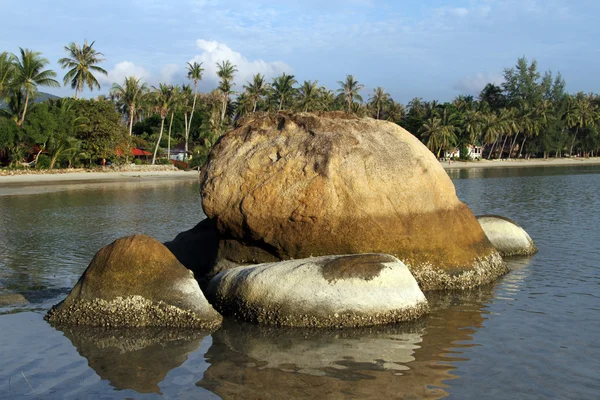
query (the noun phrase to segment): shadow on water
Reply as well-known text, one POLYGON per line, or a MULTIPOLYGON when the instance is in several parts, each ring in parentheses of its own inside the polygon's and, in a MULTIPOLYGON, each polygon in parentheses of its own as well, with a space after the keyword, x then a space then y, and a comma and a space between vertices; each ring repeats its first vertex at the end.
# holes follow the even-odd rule
POLYGON ((72 327, 62 326, 54 326, 57 330, 62 331, 75 347, 80 355, 87 359, 89 367, 95 371, 101 379, 107 380, 115 389, 120 390, 132 389, 139 393, 160 393, 159 384, 170 371, 182 365, 187 359, 189 355, 198 349, 203 338, 207 336, 210 332, 151 328, 141 329, 108 329, 76 326, 72 327))
POLYGON ((205 356, 210 365, 197 385, 225 398, 261 399, 267 393, 274 398, 400 398, 439 398, 447 396, 448 381, 458 378, 453 372, 455 363, 468 360, 462 355, 461 348, 473 346, 473 333, 482 328, 485 317, 485 304, 493 297, 493 287, 486 287, 475 291, 429 294, 432 311, 428 317, 414 323, 347 330, 319 330, 260 326, 229 320, 213 336, 213 343, 205 356))

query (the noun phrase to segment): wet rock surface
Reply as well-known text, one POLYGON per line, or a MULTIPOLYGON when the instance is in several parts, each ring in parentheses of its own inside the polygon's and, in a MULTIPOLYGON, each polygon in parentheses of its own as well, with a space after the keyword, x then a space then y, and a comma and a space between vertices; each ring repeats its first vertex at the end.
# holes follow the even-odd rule
POLYGON ((377 325, 413 320, 425 314, 428 309, 426 299, 406 266, 398 260, 388 255, 367 254, 346 256, 327 256, 234 268, 221 272, 210 281, 207 290, 207 296, 219 311, 226 315, 251 322, 275 325, 311 327, 351 327, 377 325), (366 264, 365 270, 371 270, 370 275, 348 273, 359 266, 362 259, 366 264), (378 271, 373 273, 373 264, 378 271))

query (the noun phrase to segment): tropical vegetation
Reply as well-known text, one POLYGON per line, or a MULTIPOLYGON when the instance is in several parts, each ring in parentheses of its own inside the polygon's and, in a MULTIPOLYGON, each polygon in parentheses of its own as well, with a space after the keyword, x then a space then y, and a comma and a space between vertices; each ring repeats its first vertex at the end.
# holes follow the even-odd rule
POLYGON ((15 54, 0 52, 0 164, 15 167, 26 165, 49 168, 91 165, 105 161, 128 162, 133 161, 132 148, 142 148, 152 155, 146 162, 166 162, 174 145, 192 158, 193 165, 201 164, 214 144, 223 133, 238 125, 241 119, 255 112, 301 112, 340 111, 389 121, 403 127, 415 135, 438 157, 459 148, 464 155, 468 146, 482 146, 486 158, 596 156, 600 147, 600 96, 592 93, 568 93, 561 73, 540 72, 535 61, 519 58, 515 66, 504 69, 504 81, 500 84, 488 83, 476 97, 461 95, 445 103, 414 98, 406 105, 396 102, 383 87, 376 87, 363 99, 365 87, 350 73, 332 91, 314 80, 298 82, 295 76, 286 73, 270 78, 258 73, 238 88, 234 83, 239 68, 228 60, 221 60, 215 65, 218 85, 213 91, 201 92, 198 85, 204 78, 205 67, 199 62, 186 63, 188 84, 174 85, 162 82, 154 86, 133 75, 111 86, 109 95, 87 100, 79 98, 85 90, 102 89, 97 75, 105 75, 103 54, 94 48, 95 42, 71 43, 64 48, 68 56, 57 61, 66 71, 62 82, 74 90, 74 97, 35 102, 41 87, 59 87, 55 72, 47 68, 49 61, 38 52, 22 48, 15 54))

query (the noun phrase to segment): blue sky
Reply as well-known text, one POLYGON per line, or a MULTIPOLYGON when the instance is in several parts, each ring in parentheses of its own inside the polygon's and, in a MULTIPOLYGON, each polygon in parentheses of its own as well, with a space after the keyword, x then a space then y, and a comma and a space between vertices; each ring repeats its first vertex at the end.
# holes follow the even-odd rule
MULTIPOLYGON (((161 0, 81 1, 49 0, 17 1, 0 0, 4 23, 0 27, 0 50, 17 52, 19 46, 41 51, 58 73, 61 81, 64 73, 55 62, 65 55, 63 47, 72 41, 95 40, 97 50, 103 52, 107 60, 102 66, 111 73, 102 79, 103 90, 84 93, 87 97, 108 91, 112 82, 121 82, 125 76, 134 74, 155 85, 159 82, 185 83, 185 66, 188 61, 202 61, 206 70, 201 89, 206 90, 216 87, 215 62, 228 58, 238 66, 237 90, 256 72, 272 77, 283 72, 294 74, 298 81, 312 79, 334 90, 346 74, 353 74, 365 87, 363 98, 376 86, 384 86, 396 100, 405 103, 414 97, 447 101, 459 94, 477 94, 487 82, 501 83, 503 69, 514 65, 519 56, 536 59, 541 70, 560 71, 567 82, 568 91, 600 92, 600 47, 597 41, 600 36, 600 2, 593 0, 477 0, 399 1, 361 0, 252 0, 161 0)), ((46 90, 59 95, 72 95, 71 88, 46 90)))

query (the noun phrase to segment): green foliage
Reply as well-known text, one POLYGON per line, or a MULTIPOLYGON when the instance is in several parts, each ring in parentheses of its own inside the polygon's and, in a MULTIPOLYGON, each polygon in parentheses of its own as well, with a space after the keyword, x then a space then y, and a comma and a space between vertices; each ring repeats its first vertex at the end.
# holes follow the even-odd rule
POLYGON ((35 165, 36 170, 37 169, 49 169, 51 162, 51 160, 49 156, 45 154, 40 154, 35 165))
POLYGON ((81 140, 83 143, 82 149, 87 155, 91 161, 98 159, 109 159, 117 156, 117 148, 126 149, 130 148, 131 142, 125 127, 121 123, 121 119, 119 114, 111 103, 92 100, 78 100, 74 102, 73 110, 80 119, 81 123, 77 128, 75 135, 77 139, 81 140))

